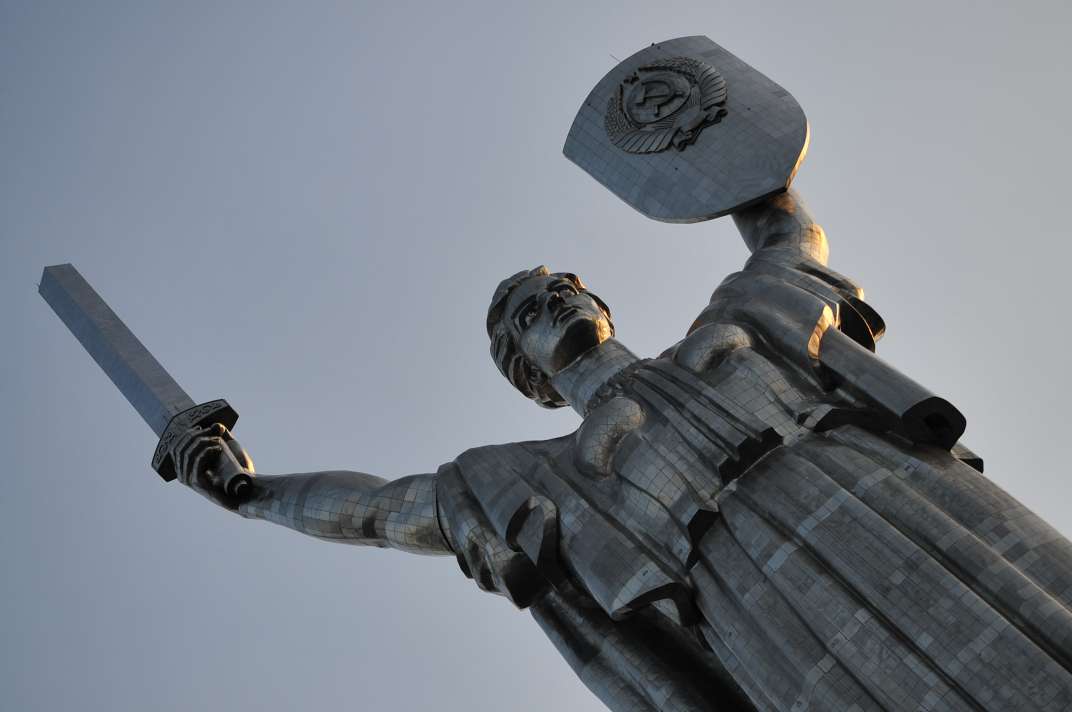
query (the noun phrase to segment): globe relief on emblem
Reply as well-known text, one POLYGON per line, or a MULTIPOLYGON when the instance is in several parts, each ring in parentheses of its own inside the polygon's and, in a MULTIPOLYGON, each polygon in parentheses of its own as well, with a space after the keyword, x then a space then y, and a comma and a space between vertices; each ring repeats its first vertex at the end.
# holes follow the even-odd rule
POLYGON ((672 145, 680 151, 694 141, 705 127, 721 120, 726 114, 727 89, 725 80, 714 67, 695 59, 679 57, 656 61, 639 68, 619 85, 618 90, 608 101, 605 117, 605 127, 611 142, 626 152, 639 154, 660 152, 672 145))

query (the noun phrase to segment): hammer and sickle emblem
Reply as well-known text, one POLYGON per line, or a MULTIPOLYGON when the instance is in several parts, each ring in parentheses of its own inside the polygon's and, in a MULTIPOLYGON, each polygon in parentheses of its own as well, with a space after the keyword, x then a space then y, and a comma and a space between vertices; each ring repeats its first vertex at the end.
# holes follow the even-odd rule
POLYGON ((652 124, 675 114, 688 100, 691 88, 691 84, 688 78, 682 74, 670 71, 656 70, 652 71, 638 70, 630 81, 628 90, 624 89, 623 108, 628 119, 637 126, 644 126, 652 124))
POLYGON ((605 127, 612 143, 628 153, 656 153, 672 146, 681 150, 696 140, 704 128, 719 121, 727 112, 724 105, 727 97, 726 82, 719 72, 707 63, 692 58, 679 57, 659 60, 638 68, 621 82, 616 93, 609 99, 605 116, 605 127))
POLYGON ((683 95, 680 89, 669 86, 666 82, 656 79, 649 81, 641 80, 640 89, 636 95, 634 100, 636 104, 641 105, 654 104, 654 116, 658 117, 663 107, 671 103, 674 98, 683 95))

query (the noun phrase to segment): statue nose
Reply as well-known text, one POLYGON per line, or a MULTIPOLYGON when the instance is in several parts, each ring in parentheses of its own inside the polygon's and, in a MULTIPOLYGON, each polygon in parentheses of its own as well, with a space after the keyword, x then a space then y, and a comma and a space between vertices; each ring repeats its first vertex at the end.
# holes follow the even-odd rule
POLYGON ((560 307, 564 300, 558 292, 549 292, 546 301, 546 305, 549 312, 553 313, 560 307))

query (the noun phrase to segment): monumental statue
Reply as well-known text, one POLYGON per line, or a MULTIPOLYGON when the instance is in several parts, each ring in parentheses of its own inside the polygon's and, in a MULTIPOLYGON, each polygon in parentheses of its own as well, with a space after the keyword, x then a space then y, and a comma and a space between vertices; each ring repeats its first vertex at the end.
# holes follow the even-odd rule
POLYGON ((508 276, 495 290, 485 321, 494 363, 517 391, 547 408, 570 406, 584 418, 577 430, 556 439, 474 447, 433 472, 391 480, 350 470, 256 477, 251 460, 231 435, 236 413, 222 400, 195 405, 69 264, 45 269, 41 292, 160 437, 153 468, 242 517, 267 520, 322 539, 455 557, 465 576, 528 610, 586 685, 615 712, 723 710, 1072 710, 1072 543, 982 475, 983 461, 960 442, 966 420, 955 407, 875 356, 885 325, 856 282, 829 268, 827 237, 789 186, 808 146, 808 123, 790 93, 706 37, 685 37, 650 46, 615 66, 584 101, 566 141, 564 154, 630 205, 655 220, 690 223, 730 214, 752 254, 743 267, 721 281, 682 339, 655 357, 641 358, 615 339, 610 309, 573 274, 539 267, 508 276))

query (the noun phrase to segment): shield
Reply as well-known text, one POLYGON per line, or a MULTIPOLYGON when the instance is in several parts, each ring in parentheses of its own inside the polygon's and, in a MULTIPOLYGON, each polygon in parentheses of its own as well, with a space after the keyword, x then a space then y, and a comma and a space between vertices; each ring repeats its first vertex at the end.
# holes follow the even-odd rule
POLYGON ((665 222, 688 223, 720 217, 787 188, 806 153, 810 129, 801 107, 786 90, 705 36, 691 36, 651 45, 618 64, 596 85, 579 110, 564 144, 564 154, 625 202, 648 217, 665 222))

